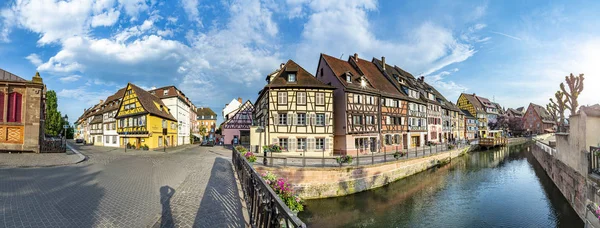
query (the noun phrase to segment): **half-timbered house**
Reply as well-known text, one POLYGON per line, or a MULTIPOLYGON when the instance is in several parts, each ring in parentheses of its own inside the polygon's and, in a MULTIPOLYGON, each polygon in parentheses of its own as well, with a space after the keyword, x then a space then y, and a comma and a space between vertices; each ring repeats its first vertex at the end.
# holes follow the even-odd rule
POLYGON ((255 108, 253 104, 248 100, 240 106, 235 110, 231 111, 228 115, 228 119, 222 123, 221 127, 222 131, 223 143, 229 145, 237 144, 238 145, 250 145, 250 128, 252 124, 252 116, 255 108))
POLYGON ((292 60, 288 60, 288 62, 281 65, 279 69, 267 76, 267 84, 260 92, 256 102, 257 106, 254 113, 256 123, 263 128, 260 145, 275 144, 283 147, 285 152, 291 155, 322 156, 329 156, 333 154, 334 135, 333 96, 334 87, 325 84, 318 80, 311 74, 292 60))
POLYGON ((346 61, 323 54, 321 54, 317 70, 316 77, 320 81, 336 88, 333 95, 334 113, 336 121, 334 131, 334 152, 342 154, 353 154, 379 152, 380 132, 379 122, 380 116, 380 93, 373 85, 371 81, 367 78, 357 65, 358 54, 353 55, 346 61))
POLYGON ((418 147, 423 145, 427 135, 426 105, 427 103, 421 100, 420 94, 413 84, 414 82, 414 76, 398 67, 389 65, 385 63, 385 56, 381 60, 373 58, 372 62, 376 65, 392 85, 395 86, 398 91, 403 94, 402 99, 406 105, 405 109, 407 109, 405 117, 400 119, 402 124, 403 125, 407 126, 402 128, 402 142, 401 144, 404 149, 418 147))
POLYGON ((473 117, 477 118, 477 125, 478 131, 475 135, 475 138, 481 137, 485 137, 487 135, 488 127, 488 117, 486 111, 483 106, 477 98, 476 94, 471 94, 461 93, 458 99, 457 104, 460 109, 468 111, 473 117))

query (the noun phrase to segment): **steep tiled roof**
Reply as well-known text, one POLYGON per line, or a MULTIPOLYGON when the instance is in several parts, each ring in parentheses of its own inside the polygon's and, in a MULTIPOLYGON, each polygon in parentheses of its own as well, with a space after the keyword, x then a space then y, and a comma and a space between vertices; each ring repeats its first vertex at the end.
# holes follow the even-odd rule
POLYGON ((470 111, 465 110, 461 110, 461 111, 465 116, 465 118, 469 118, 474 119, 475 117, 468 112, 470 111))
POLYGON ((518 110, 512 108, 508 108, 507 111, 507 112, 511 112, 517 115, 521 115, 522 117, 523 113, 522 111, 518 111, 518 110))
POLYGON ((174 97, 178 97, 183 101, 189 106, 193 105, 192 104, 182 91, 180 90, 176 87, 172 85, 168 86, 166 86, 154 89, 147 91, 149 92, 153 95, 161 99, 164 99, 174 97), (165 89, 167 92, 166 96, 164 93, 165 89))
POLYGON ((515 110, 522 112, 524 111, 524 107, 520 107, 515 110))
POLYGON ((118 104, 113 104, 111 107, 110 103, 115 101, 123 97, 126 88, 123 88, 119 90, 114 94, 108 97, 104 103, 105 108, 104 106, 103 112, 108 112, 116 110, 120 107, 119 106, 118 104))
POLYGON ((583 112, 588 116, 600 117, 600 105, 598 104, 591 106, 581 106, 579 112, 583 112))
POLYGON ((482 109, 483 107, 479 100, 477 99, 475 94, 470 94, 462 93, 461 95, 465 97, 469 102, 470 103, 475 107, 476 111, 480 111, 476 109, 482 109))
POLYGON ((381 72, 374 63, 358 58, 357 64, 360 69, 364 74, 365 77, 371 82, 374 87, 380 91, 383 95, 400 98, 406 98, 407 96, 400 92, 381 72))
POLYGON ((26 82, 28 81, 18 76, 11 73, 0 68, 0 81, 4 81, 19 82, 26 82))
POLYGON ((545 108, 542 106, 532 103, 531 104, 534 110, 538 115, 542 121, 542 122, 549 123, 554 123, 552 120, 552 118, 545 108))
MULTIPOLYGON (((389 65, 386 62, 384 70, 383 66, 383 62, 379 59, 373 58, 372 62, 379 68, 381 72, 384 72, 384 76, 386 76, 390 82, 394 84, 398 88, 400 92, 407 96, 403 99, 410 100, 410 101, 424 104, 423 100, 419 99, 412 98, 408 96, 408 92, 401 89, 404 87, 409 88, 415 91, 419 90, 413 86, 412 81, 409 76, 404 75, 403 70, 397 67, 389 65), (400 83, 396 77, 400 78, 404 82, 400 83)), ((408 74, 410 73, 405 73, 408 74)))
POLYGON ((311 74, 292 60, 288 60, 281 70, 278 72, 265 88, 292 88, 297 87, 312 88, 335 89, 335 87, 327 85, 317 79, 311 74), (295 73, 296 77, 296 82, 288 82, 287 77, 289 73, 295 73))
POLYGON ((90 123, 92 124, 101 123, 102 123, 103 117, 101 114, 97 114, 97 116, 96 114, 90 123))
POLYGON ((199 108, 196 110, 196 114, 199 116, 214 116, 212 115, 216 116, 216 113, 211 109, 207 107, 202 107, 204 108, 199 108))
POLYGON ((130 82, 131 87, 137 96, 137 97, 141 104, 144 109, 151 114, 157 116, 174 121, 177 121, 171 114, 164 111, 162 111, 153 103, 155 102, 160 105, 162 105, 166 110, 166 107, 162 101, 157 97, 131 83, 130 82))
POLYGON ((496 108, 494 104, 488 99, 483 97, 477 96, 475 96, 480 102, 483 106, 490 108, 496 108))
POLYGON ((377 92, 369 82, 366 88, 362 88, 360 79, 363 73, 358 71, 349 61, 345 61, 325 54, 321 54, 321 55, 327 64, 331 69, 335 75, 344 86, 346 88, 359 90, 373 92, 377 92), (352 77, 352 83, 347 83, 345 76, 348 72, 352 77))

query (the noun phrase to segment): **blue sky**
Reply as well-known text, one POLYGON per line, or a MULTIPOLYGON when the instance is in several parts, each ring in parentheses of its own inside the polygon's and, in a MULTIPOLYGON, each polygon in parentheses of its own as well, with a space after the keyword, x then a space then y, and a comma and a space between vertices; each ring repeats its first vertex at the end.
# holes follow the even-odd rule
POLYGON ((526 106, 530 101, 545 105, 568 73, 586 73, 586 86, 579 104, 594 104, 600 102, 600 91, 591 87, 600 85, 600 29, 600 20, 597 16, 600 6, 599 1, 483 1, 386 1, 364 0, 328 1, 291 0, 283 1, 238 0, 222 1, 184 0, 175 1, 113 0, 90 1, 13 0, 0 2, 0 67, 29 80, 39 70, 48 88, 58 93, 60 110, 74 119, 81 115, 84 108, 91 106, 130 82, 146 88, 176 85, 198 106, 208 106, 218 113, 230 99, 240 97, 254 101, 258 92, 265 84, 264 77, 288 59, 293 59, 314 74, 320 52, 344 58, 356 52, 364 59, 385 56, 387 62, 397 65, 416 75, 423 75, 449 99, 455 101, 461 92, 474 93, 492 99, 508 107, 526 106))

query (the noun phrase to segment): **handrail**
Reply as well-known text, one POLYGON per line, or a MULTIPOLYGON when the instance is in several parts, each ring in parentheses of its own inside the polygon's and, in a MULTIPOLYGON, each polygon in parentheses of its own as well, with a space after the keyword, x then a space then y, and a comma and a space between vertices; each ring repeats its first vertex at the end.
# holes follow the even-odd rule
POLYGON ((245 201, 246 201, 250 219, 250 223, 252 227, 307 227, 298 217, 294 215, 288 207, 262 178, 252 166, 234 147, 232 150, 232 161, 240 181, 245 201))

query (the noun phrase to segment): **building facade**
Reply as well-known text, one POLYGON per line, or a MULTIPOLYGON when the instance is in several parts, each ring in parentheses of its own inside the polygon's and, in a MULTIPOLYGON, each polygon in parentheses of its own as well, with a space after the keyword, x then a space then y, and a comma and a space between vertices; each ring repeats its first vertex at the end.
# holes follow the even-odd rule
POLYGON ((228 113, 228 118, 221 126, 222 132, 223 144, 232 145, 250 145, 250 128, 253 121, 252 117, 254 110, 254 106, 251 101, 247 101, 238 108, 238 109, 228 113))
POLYGON ((196 110, 196 121, 195 121, 197 124, 199 129, 204 128, 205 130, 203 137, 211 135, 209 134, 217 129, 216 128, 217 114, 211 109, 207 107, 201 107, 196 110))
POLYGON ((161 99, 161 100, 166 106, 169 110, 170 114, 177 120, 177 128, 178 135, 176 140, 175 145, 179 145, 190 144, 190 135, 191 129, 190 118, 192 110, 191 109, 191 103, 184 93, 178 89, 174 86, 167 86, 159 88, 150 90, 149 93, 161 99))
POLYGON ((463 134, 465 139, 470 140, 475 139, 478 131, 478 122, 477 118, 470 114, 470 112, 466 110, 461 110, 464 115, 464 126, 465 126, 464 130, 464 134, 463 134))
POLYGON ((119 144, 123 147, 129 145, 136 148, 147 146, 151 149, 157 148, 170 147, 177 145, 178 132, 178 122, 173 116, 165 104, 159 98, 140 88, 133 84, 129 83, 123 95, 119 108, 115 117, 117 124, 117 132, 120 136, 120 140, 119 144))
POLYGON ((255 125, 260 126, 262 130, 258 134, 258 146, 273 144, 283 147, 285 152, 290 155, 321 156, 331 156, 333 152, 334 131, 333 110, 333 93, 334 87, 326 85, 318 80, 294 61, 290 60, 273 73, 267 76, 267 84, 260 92, 254 107, 255 125))
POLYGON ((120 147, 119 143, 120 139, 117 130, 117 125, 115 117, 117 113, 121 100, 125 91, 125 88, 118 90, 114 95, 109 96, 102 106, 103 118, 103 145, 110 147, 120 147))
POLYGON ((541 134, 549 132, 554 132, 555 124, 554 120, 552 118, 545 108, 539 105, 532 103, 530 103, 523 117, 524 129, 531 134, 541 134))
POLYGON ((38 153, 42 152, 40 147, 44 137, 43 134, 45 115, 45 98, 46 88, 38 72, 31 80, 26 80, 9 72, 0 69, 0 150, 5 151, 24 151, 38 153))
POLYGON ((471 115, 477 118, 477 125, 478 131, 475 136, 475 138, 486 137, 488 130, 488 116, 483 106, 477 98, 476 94, 469 94, 461 93, 458 99, 457 104, 460 109, 468 111, 471 115))

